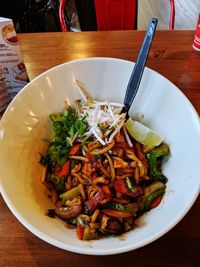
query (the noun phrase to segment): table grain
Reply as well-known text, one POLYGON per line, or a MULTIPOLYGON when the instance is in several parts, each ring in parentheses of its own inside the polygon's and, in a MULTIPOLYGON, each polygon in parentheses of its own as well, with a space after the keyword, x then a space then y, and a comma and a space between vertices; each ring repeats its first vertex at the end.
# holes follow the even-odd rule
MULTIPOLYGON (((167 267, 200 267, 200 196, 196 201, 193 206, 183 219, 171 230, 161 238, 146 246, 137 250, 122 254, 110 256, 92 256, 75 254, 52 246, 46 243, 35 236, 20 224, 7 207, 0 195, 0 266, 40 266, 73 267, 77 266, 86 267, 130 266, 167 267)), ((50 68, 62 63, 77 59, 88 57, 112 57, 135 61, 145 33, 144 31, 115 31, 111 32, 51 33, 40 33, 18 34, 19 41, 30 80, 50 68)), ((193 50, 192 45, 194 35, 194 31, 157 31, 155 35, 147 63, 147 66, 163 75, 175 84, 187 97, 200 115, 200 53, 193 50)))

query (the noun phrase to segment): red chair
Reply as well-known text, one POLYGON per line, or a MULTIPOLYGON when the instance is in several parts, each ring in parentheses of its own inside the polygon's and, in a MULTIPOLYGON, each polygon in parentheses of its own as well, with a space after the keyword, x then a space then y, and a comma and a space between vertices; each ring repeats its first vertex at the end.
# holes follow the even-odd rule
MULTIPOLYGON (((138 0, 95 0, 95 7, 98 29, 99 31, 104 30, 130 30, 137 29, 137 4, 138 0)), ((64 33, 67 29, 65 18, 64 11, 66 0, 60 0, 59 15, 60 20, 61 28, 64 33)), ((175 11, 174 0, 170 0, 170 16, 169 29, 172 30, 174 29, 175 11)))
POLYGON ((137 0, 95 0, 95 5, 97 21, 98 29, 99 31, 106 30, 128 30, 137 29, 137 0))
POLYGON ((174 29, 175 15, 175 4, 174 0, 170 0, 170 17, 169 26, 169 30, 173 30, 174 29))
POLYGON ((66 0, 60 0, 59 11, 59 16, 61 28, 62 32, 66 32, 67 31, 67 27, 65 19, 65 8, 66 0))

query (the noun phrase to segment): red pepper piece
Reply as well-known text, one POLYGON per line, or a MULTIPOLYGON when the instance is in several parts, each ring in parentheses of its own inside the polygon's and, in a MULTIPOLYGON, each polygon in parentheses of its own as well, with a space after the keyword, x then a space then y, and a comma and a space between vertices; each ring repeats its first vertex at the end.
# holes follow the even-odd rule
POLYGON ((134 193, 132 192, 128 189, 128 188, 124 179, 119 179, 114 182, 114 187, 116 191, 122 194, 128 195, 132 195, 134 193))
POLYGON ((77 228, 77 236, 79 240, 83 240, 84 230, 84 228, 79 226, 77 228))
POLYGON ((80 148, 80 144, 75 144, 74 146, 70 148, 69 155, 74 156, 72 155, 76 155, 80 148))
POLYGON ((152 209, 157 207, 160 203, 162 199, 163 195, 161 195, 159 196, 152 201, 150 207, 152 209))
POLYGON ((70 160, 69 160, 65 162, 62 167, 61 170, 56 173, 57 176, 60 177, 69 175, 70 171, 70 160))
POLYGON ((129 188, 128 188, 125 180, 123 179, 119 179, 114 182, 114 187, 116 191, 124 195, 130 196, 133 197, 140 195, 144 194, 143 193, 143 189, 139 186, 137 184, 136 189, 138 189, 134 192, 131 192, 129 188))

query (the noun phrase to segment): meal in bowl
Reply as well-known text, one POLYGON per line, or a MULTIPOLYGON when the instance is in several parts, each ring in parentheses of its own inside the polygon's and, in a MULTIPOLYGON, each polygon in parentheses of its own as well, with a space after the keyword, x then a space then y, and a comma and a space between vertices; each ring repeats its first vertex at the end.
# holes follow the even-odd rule
POLYGON ((128 231, 134 228, 136 219, 144 213, 159 205, 165 192, 167 178, 161 173, 162 158, 169 154, 169 147, 165 144, 160 136, 142 124, 131 119, 126 120, 126 113, 121 113, 123 105, 116 103, 112 103, 88 100, 83 103, 77 101, 75 107, 67 106, 63 112, 50 115, 53 132, 53 139, 49 142, 47 152, 41 155, 40 163, 44 165, 44 171, 42 177, 42 181, 50 193, 50 196, 56 208, 47 210, 47 215, 51 217, 57 217, 64 221, 67 225, 76 227, 78 240, 91 240, 110 235, 119 235, 128 231))

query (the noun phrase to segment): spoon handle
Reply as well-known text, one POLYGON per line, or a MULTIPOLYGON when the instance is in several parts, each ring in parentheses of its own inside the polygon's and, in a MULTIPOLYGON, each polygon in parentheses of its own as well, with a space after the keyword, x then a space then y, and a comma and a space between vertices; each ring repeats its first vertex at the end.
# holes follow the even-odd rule
POLYGON ((152 20, 149 25, 144 39, 141 48, 136 62, 129 81, 126 92, 124 100, 124 106, 123 111, 128 113, 128 112, 133 101, 137 93, 140 83, 144 69, 146 61, 148 56, 152 41, 156 28, 158 21, 156 18, 152 18, 152 20))

